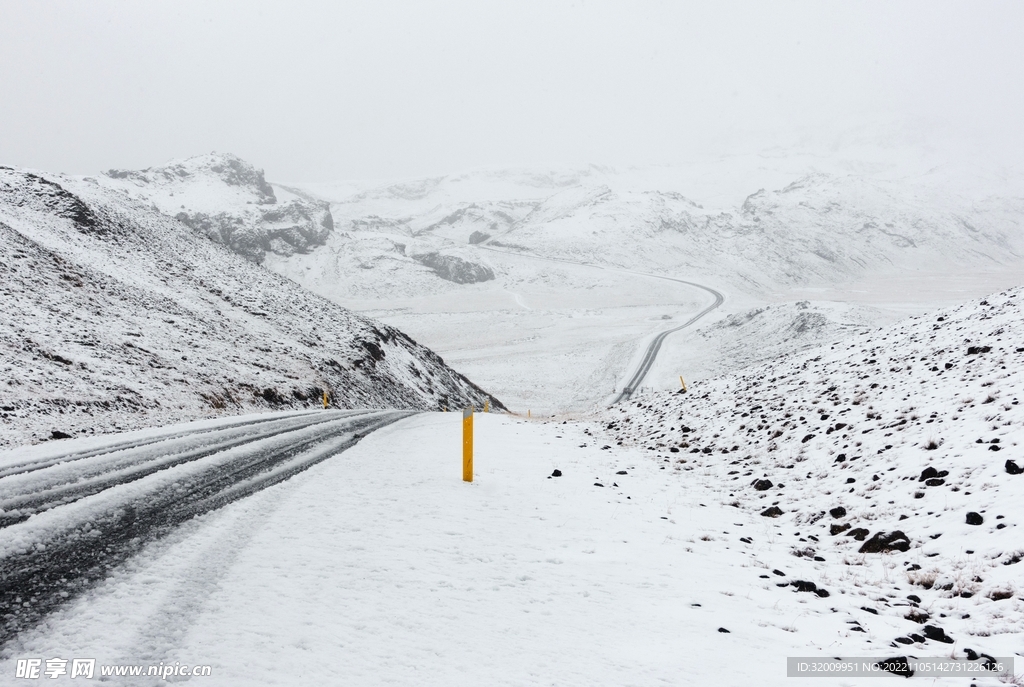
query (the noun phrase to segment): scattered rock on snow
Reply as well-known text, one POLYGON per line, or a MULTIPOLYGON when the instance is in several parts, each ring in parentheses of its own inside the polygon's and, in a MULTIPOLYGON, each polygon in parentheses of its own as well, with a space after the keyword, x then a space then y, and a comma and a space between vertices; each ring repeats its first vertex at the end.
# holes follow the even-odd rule
POLYGON ((908 620, 921 624, 925 623, 930 617, 930 615, 926 612, 915 609, 910 612, 903 617, 908 620))
POLYGON ((984 520, 983 516, 976 512, 967 512, 966 519, 966 524, 977 526, 983 524, 984 520))
POLYGON ((755 490, 764 491, 770 489, 773 485, 772 480, 764 479, 759 479, 754 481, 753 485, 755 490))
POLYGON ((1024 468, 1020 467, 1014 460, 1007 460, 1005 464, 1005 470, 1008 474, 1015 475, 1024 473, 1024 468))
POLYGON ((949 474, 947 470, 939 471, 930 465, 922 471, 919 481, 925 481, 930 479, 946 477, 949 474))
POLYGON ((846 509, 841 506, 833 507, 829 512, 833 518, 838 519, 844 517, 847 513, 846 509))
POLYGON ((900 530, 896 530, 892 532, 878 532, 862 545, 858 552, 863 553, 879 553, 897 550, 898 551, 905 552, 909 550, 910 544, 909 538, 900 530))
POLYGON ((928 639, 944 643, 953 643, 953 639, 947 635, 945 631, 941 628, 933 625, 927 625, 923 627, 924 636, 928 639))
POLYGON ((888 658, 876 664, 884 671, 897 675, 901 675, 909 678, 913 676, 915 672, 909 665, 907 657, 902 656, 900 657, 888 658))
POLYGON ((777 506, 773 506, 768 508, 761 512, 761 515, 765 517, 775 518, 781 516, 784 512, 777 506))

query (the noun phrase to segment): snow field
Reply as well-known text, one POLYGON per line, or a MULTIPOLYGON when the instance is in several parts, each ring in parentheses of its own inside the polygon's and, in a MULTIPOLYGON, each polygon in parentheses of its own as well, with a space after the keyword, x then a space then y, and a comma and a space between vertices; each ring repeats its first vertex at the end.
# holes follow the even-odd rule
POLYGON ((784 684, 786 655, 872 655, 880 652, 814 595, 780 592, 773 583, 797 576, 804 562, 791 556, 763 517, 716 503, 714 488, 670 470, 644 450, 603 447, 584 426, 493 415, 476 415, 476 480, 470 485, 460 481, 461 414, 432 413, 410 418, 370 435, 353 448, 285 482, 195 520, 111 574, 107 581, 10 645, 0 672, 13 671, 13 659, 26 656, 95 657, 99 663, 211 663, 217 685, 331 684, 516 685, 784 684), (771 568, 782 568, 788 578, 772 576, 771 568))

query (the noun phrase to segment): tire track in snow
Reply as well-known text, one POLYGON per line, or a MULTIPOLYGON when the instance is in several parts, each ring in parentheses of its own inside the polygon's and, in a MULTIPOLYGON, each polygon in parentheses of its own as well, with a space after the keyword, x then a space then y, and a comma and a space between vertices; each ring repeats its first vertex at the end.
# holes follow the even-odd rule
MULTIPOLYGON (((134 480, 114 483, 101 491, 56 506, 0 531, 0 645, 5 644, 55 609, 106 577, 107 573, 151 541, 163 536, 185 521, 280 482, 352 446, 369 433, 410 415, 413 411, 387 411, 358 413, 325 411, 308 414, 318 422, 279 427, 257 439, 219 449, 198 459, 174 462, 177 452, 192 450, 187 434, 168 442, 161 448, 173 464, 134 480)), ((201 434, 214 439, 219 432, 202 430, 201 434)), ((108 454, 100 453, 92 457, 97 461, 108 454)), ((60 463, 48 469, 61 469, 60 463)), ((222 430, 230 433, 236 426, 222 430)))
POLYGON ((711 287, 695 282, 667 276, 585 262, 575 261, 569 259, 540 256, 514 251, 504 250, 477 243, 478 248, 495 252, 530 258, 564 263, 670 281, 687 285, 706 291, 714 297, 714 302, 681 325, 663 331, 656 335, 648 345, 639 364, 622 390, 616 397, 612 405, 629 399, 641 384, 653 365, 664 341, 669 335, 690 326, 712 311, 721 306, 724 301, 724 295, 711 287))
MULTIPOLYGON (((20 471, 0 475, 0 528, 21 522, 35 514, 100 492, 111 487, 133 481, 182 463, 198 460, 241 445, 338 419, 318 413, 305 412, 298 417, 271 418, 230 424, 207 431, 181 432, 156 440, 122 443, 81 453, 64 454, 34 463, 22 464, 20 471), (175 441, 173 450, 168 451, 168 441, 175 441)), ((349 416, 369 411, 347 412, 349 416)))

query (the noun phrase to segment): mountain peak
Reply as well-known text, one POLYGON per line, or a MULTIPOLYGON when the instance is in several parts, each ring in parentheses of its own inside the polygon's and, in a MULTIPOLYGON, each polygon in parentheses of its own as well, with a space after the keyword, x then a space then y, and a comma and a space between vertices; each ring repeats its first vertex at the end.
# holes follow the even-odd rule
POLYGON ((278 202, 273 189, 265 180, 264 171, 235 155, 228 153, 211 153, 168 162, 164 165, 137 171, 112 169, 103 173, 108 177, 130 181, 137 185, 162 187, 217 183, 233 187, 252 196, 251 201, 260 204, 273 204, 278 202))

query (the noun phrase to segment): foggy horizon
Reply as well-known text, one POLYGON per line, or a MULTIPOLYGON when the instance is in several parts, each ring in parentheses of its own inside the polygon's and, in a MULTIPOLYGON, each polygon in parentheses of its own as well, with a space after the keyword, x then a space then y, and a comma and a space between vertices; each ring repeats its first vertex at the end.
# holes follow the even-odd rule
POLYGON ((1024 49, 1015 38, 1024 17, 1024 5, 1005 3, 724 4, 591 2, 506 4, 484 8, 468 2, 280 5, 275 3, 55 3, 47 4, 3 1, 0 27, 1 163, 84 175, 111 168, 143 168, 212 151, 236 154, 266 170, 268 179, 290 182, 432 176, 480 168, 675 165, 704 157, 777 148, 830 151, 858 138, 868 144, 953 151, 993 165, 1012 159, 1022 145, 1015 123, 1024 115, 1024 49))

